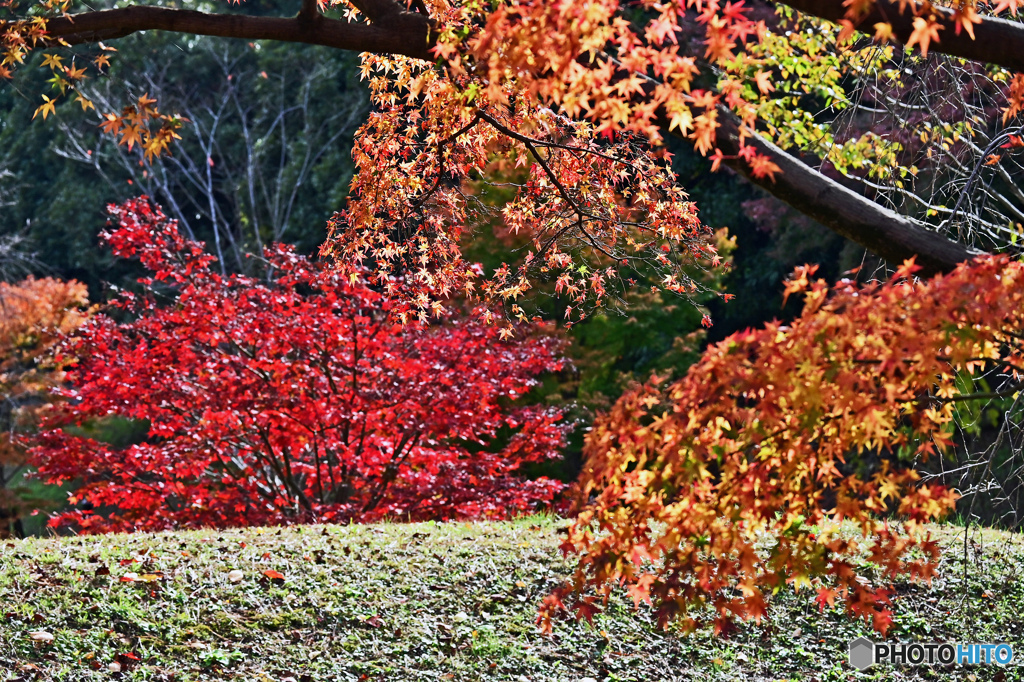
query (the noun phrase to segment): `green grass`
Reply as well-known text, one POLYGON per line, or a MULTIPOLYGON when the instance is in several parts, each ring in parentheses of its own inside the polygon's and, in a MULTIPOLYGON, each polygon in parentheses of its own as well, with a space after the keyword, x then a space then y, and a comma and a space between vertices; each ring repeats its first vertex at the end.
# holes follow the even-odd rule
MULTIPOLYGON (((809 593, 779 594, 770 605, 771 623, 765 627, 745 626, 730 639, 657 630, 647 610, 619 600, 590 625, 561 620, 550 637, 540 634, 533 623, 539 601, 570 570, 557 551, 561 521, 535 517, 506 523, 325 526, 78 537, 0 541, 0 680, 237 680, 274 682, 320 680, 506 680, 516 682, 604 680, 860 680, 947 679, 1022 680, 1024 668, 874 668, 862 675, 845 664, 847 642, 868 630, 836 611, 819 612, 809 593), (164 575, 153 582, 119 580, 128 573, 164 575), (270 568, 286 576, 280 585, 262 576, 270 568), (53 642, 33 642, 30 632, 52 633, 53 642), (244 572, 239 582, 228 580, 232 569, 244 572)), ((950 547, 933 587, 897 584, 895 624, 888 639, 1006 641, 1018 646, 1018 659, 1024 655, 1024 537, 1003 532, 970 530, 965 564, 963 529, 950 526, 937 529, 950 547)))

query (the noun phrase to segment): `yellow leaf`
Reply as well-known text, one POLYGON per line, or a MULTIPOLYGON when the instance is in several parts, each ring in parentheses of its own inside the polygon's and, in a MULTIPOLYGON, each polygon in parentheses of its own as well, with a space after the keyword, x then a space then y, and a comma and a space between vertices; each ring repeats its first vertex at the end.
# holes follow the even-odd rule
POLYGON ((56 100, 51 100, 47 95, 41 95, 45 103, 36 109, 33 115, 33 120, 38 114, 42 113, 44 121, 50 113, 55 115, 55 108, 56 100))

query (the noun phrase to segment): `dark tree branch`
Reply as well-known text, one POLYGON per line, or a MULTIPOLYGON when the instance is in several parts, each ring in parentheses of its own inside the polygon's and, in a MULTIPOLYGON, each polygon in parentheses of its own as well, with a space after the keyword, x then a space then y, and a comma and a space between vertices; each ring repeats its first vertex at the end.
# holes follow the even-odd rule
POLYGON ((430 14, 429 9, 425 6, 424 0, 410 0, 409 5, 410 9, 414 9, 427 16, 431 15, 430 14))
POLYGON ((431 36, 429 19, 421 13, 404 11, 393 2, 359 0, 354 4, 375 8, 368 15, 372 24, 351 23, 322 17, 312 1, 314 14, 310 14, 305 4, 297 17, 256 17, 241 15, 211 14, 197 11, 145 6, 138 6, 84 13, 49 19, 46 24, 47 32, 51 39, 61 39, 71 44, 85 43, 116 39, 139 31, 160 30, 182 33, 254 40, 262 39, 313 44, 353 51, 403 55, 415 58, 430 59, 431 36), (379 11, 378 5, 389 5, 395 9, 385 13, 379 11))
POLYGON ((301 21, 310 22, 317 22, 323 18, 319 9, 319 0, 302 0, 301 7, 299 12, 296 18, 301 21))
MULTIPOLYGON (((929 50, 978 62, 995 64, 1011 71, 1024 71, 1024 24, 1002 18, 985 16, 980 24, 974 26, 975 40, 963 29, 957 36, 953 10, 933 5, 929 14, 934 14, 942 29, 939 33, 940 41, 929 44, 929 50)), ((855 26, 870 34, 874 33, 874 23, 887 22, 892 25, 894 35, 902 42, 906 43, 913 29, 914 15, 909 7, 901 13, 899 0, 876 0, 874 8, 855 26)), ((844 19, 847 9, 843 0, 783 0, 783 3, 802 12, 834 22, 844 19)))
POLYGON ((864 197, 798 160, 770 142, 756 135, 748 135, 746 142, 782 169, 774 178, 755 178, 746 161, 739 157, 739 123, 727 110, 719 109, 719 119, 722 124, 718 131, 716 144, 729 158, 724 161, 748 180, 791 206, 798 211, 892 263, 899 263, 914 256, 924 275, 950 271, 959 263, 981 253, 924 228, 907 218, 864 197))
POLYGON ((361 12, 374 24, 382 25, 387 23, 397 16, 406 12, 405 8, 393 0, 349 0, 351 4, 361 12))

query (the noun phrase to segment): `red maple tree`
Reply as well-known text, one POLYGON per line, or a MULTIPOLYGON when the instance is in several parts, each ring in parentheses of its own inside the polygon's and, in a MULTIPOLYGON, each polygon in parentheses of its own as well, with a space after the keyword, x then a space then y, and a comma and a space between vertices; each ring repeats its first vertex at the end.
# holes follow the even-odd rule
POLYGON ((550 504, 563 484, 549 479, 528 480, 520 471, 522 464, 556 458, 567 429, 557 409, 517 403, 543 373, 561 368, 557 340, 534 333, 514 342, 499 342, 497 329, 445 312, 429 324, 396 325, 388 300, 357 277, 323 267, 281 245, 265 251, 268 277, 222 276, 210 268, 214 258, 178 233, 176 225, 143 198, 110 209, 119 227, 103 236, 118 257, 137 257, 154 276, 143 280, 145 295, 124 294, 113 304, 129 322, 100 314, 67 343, 66 352, 80 358, 70 374, 69 402, 50 421, 32 454, 41 476, 51 482, 82 481, 72 501, 83 507, 58 515, 51 524, 72 524, 85 531, 243 525, 302 521, 502 517, 550 504), (72 426, 113 415, 149 422, 146 441, 118 449, 90 438, 72 426))

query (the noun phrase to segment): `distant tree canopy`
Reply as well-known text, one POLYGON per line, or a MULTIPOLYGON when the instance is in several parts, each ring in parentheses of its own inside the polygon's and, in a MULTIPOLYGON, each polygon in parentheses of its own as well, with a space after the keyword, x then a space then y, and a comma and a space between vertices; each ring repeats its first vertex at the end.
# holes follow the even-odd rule
POLYGON ((225 267, 235 271, 254 267, 246 253, 259 253, 262 243, 285 240, 309 254, 325 239, 325 221, 345 198, 352 173, 351 140, 369 107, 365 87, 358 83, 355 55, 325 48, 191 38, 169 34, 146 34, 119 41, 109 78, 90 81, 82 87, 101 107, 119 108, 124 99, 149 94, 188 118, 174 154, 151 159, 117 144, 96 126, 102 119, 94 109, 84 111, 73 101, 63 102, 53 117, 30 124, 35 106, 24 97, 26 90, 41 87, 43 72, 37 68, 18 71, 17 87, 0 87, 0 165, 8 174, 0 180, 6 207, 0 213, 0 234, 18 234, 50 272, 85 281, 98 297, 103 283, 130 284, 138 274, 103 250, 96 236, 108 220, 105 205, 144 193, 163 203, 186 232, 221 250, 225 267))

